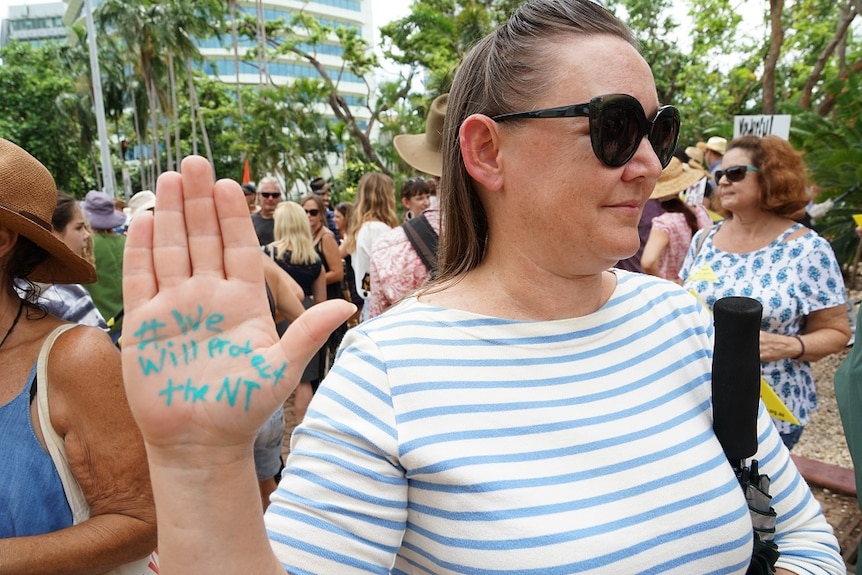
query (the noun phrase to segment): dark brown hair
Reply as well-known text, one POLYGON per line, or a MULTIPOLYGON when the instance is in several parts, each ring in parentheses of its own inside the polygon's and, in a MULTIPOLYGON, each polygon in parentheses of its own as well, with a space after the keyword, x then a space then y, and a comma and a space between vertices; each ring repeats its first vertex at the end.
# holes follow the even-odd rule
POLYGON ((552 56, 555 44, 561 41, 602 35, 620 39, 637 48, 637 42, 624 24, 600 5, 590 0, 537 0, 523 3, 507 21, 475 45, 465 58, 456 75, 450 90, 442 144, 443 168, 438 194, 440 198, 442 215, 439 254, 439 274, 434 286, 439 286, 478 266, 485 256, 489 226, 486 213, 464 164, 459 142, 459 130, 465 119, 474 114, 492 115, 531 108, 531 103, 546 91, 558 73, 557 62, 552 56))

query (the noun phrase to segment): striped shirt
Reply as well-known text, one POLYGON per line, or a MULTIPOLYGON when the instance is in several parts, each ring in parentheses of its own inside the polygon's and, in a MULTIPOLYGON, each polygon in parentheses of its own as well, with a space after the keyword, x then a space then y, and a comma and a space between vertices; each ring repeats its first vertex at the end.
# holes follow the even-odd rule
MULTIPOLYGON (((708 313, 692 296, 665 280, 616 270, 619 285, 604 307, 586 317, 538 322, 501 319, 423 304, 412 298, 347 333, 335 365, 312 402, 303 424, 294 433, 290 460, 265 518, 273 547, 289 573, 486 573, 490 574, 623 573, 746 573, 753 536, 746 502, 712 429, 710 385, 712 328, 708 313)), ((759 420, 761 469, 772 477, 782 565, 800 573, 844 573, 844 567, 832 531, 792 463, 764 409, 759 420)))

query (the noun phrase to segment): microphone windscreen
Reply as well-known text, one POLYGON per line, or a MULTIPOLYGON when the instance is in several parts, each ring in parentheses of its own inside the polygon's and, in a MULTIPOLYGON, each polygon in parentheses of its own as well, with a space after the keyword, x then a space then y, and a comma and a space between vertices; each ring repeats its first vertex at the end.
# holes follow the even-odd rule
POLYGON ((759 339, 762 305, 756 300, 745 297, 725 297, 716 301, 713 307, 714 328, 714 343, 712 383, 714 430, 729 460, 733 462, 753 456, 757 450, 757 414, 759 405, 761 372, 759 339))

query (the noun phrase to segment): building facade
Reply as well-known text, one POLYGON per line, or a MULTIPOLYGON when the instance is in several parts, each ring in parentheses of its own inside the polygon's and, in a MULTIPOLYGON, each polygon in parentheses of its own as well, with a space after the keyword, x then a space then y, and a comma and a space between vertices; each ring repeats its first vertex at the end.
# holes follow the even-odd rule
POLYGON ((61 2, 52 3, 9 6, 7 18, 0 23, 0 46, 5 46, 13 40, 17 40, 38 45, 47 42, 64 42, 68 32, 63 20, 66 9, 65 3, 61 2))

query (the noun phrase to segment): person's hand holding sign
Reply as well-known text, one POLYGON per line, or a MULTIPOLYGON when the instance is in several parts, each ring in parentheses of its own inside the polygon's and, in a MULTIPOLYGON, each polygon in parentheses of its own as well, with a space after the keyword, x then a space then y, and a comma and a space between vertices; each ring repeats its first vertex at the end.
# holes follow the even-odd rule
MULTIPOLYGON (((155 213, 135 217, 126 244, 124 279, 125 320, 123 338, 123 369, 127 395, 147 446, 153 482, 168 488, 177 482, 194 482, 196 498, 189 505, 206 505, 219 497, 247 498, 250 508, 260 507, 251 447, 258 428, 280 406, 297 384, 304 366, 333 330, 354 312, 353 305, 340 300, 313 307, 298 319, 279 342, 267 304, 259 248, 239 184, 228 179, 214 183, 207 160, 191 156, 182 162, 182 175, 170 171, 159 177, 155 213), (205 479, 211 474, 228 474, 232 479, 214 486, 205 479)), ((183 505, 174 500, 159 508, 159 526, 183 527, 183 505)), ((228 538, 236 544, 244 532, 256 532, 264 527, 261 519, 254 525, 232 530, 228 538)), ((174 552, 159 539, 164 560, 174 552)), ((241 569, 262 573, 246 563, 241 569)), ((271 552, 260 555, 268 563, 271 552)), ((236 524, 228 520, 223 524, 235 528, 236 524)))

